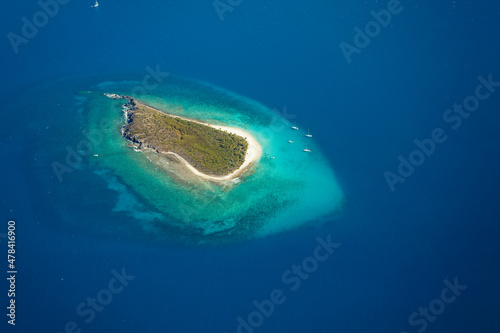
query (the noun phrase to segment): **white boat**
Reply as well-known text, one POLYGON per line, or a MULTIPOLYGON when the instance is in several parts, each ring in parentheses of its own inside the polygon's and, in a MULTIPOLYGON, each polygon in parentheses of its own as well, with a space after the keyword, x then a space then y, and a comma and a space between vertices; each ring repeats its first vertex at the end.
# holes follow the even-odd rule
POLYGON ((294 126, 290 127, 294 130, 299 130, 299 129, 296 125, 295 123, 294 126))
POLYGON ((288 143, 294 143, 294 141, 290 140, 289 139, 288 143))
POLYGON ((304 136, 312 138, 312 136, 309 132, 309 128, 308 131, 308 133, 304 136))
POLYGON ((306 147, 302 150, 305 152, 311 153, 310 152, 312 151, 308 149, 306 144, 306 147))
POLYGON ((94 8, 99 6, 99 5, 98 1, 96 0, 95 4, 90 7, 94 8))

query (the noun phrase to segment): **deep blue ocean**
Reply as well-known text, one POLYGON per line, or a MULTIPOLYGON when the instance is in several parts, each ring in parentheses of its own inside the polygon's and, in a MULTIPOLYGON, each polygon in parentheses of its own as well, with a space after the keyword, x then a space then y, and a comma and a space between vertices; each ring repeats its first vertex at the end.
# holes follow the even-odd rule
POLYGON ((63 1, 49 8, 53 15, 39 15, 42 6, 34 0, 4 2, 0 23, 2 33, 0 95, 3 104, 13 105, 36 97, 28 92, 55 80, 85 81, 147 76, 149 67, 180 77, 201 80, 295 115, 294 121, 314 132, 315 141, 327 158, 345 197, 342 207, 324 221, 265 237, 216 245, 199 246, 151 239, 128 224, 117 234, 117 221, 103 221, 111 207, 95 199, 84 214, 61 214, 89 199, 93 184, 84 189, 54 182, 51 165, 37 162, 42 134, 60 121, 44 105, 4 109, 0 126, 1 169, 0 234, 1 263, 0 304, 1 332, 49 333, 70 332, 295 332, 308 333, 331 332, 500 332, 500 149, 500 3, 496 1, 355 1, 218 1, 216 10, 213 1, 158 1, 102 0, 95 9, 91 0, 63 1), (8 220, 16 221, 16 245, 15 326, 8 323, 7 236, 8 220), (26 20, 39 22, 38 32, 22 30, 26 20), (329 241, 336 244, 335 249, 318 245, 329 241), (86 305, 96 297, 103 305, 86 305), (312 259, 321 250, 323 261, 312 259), (415 141, 427 143, 421 149, 415 141))

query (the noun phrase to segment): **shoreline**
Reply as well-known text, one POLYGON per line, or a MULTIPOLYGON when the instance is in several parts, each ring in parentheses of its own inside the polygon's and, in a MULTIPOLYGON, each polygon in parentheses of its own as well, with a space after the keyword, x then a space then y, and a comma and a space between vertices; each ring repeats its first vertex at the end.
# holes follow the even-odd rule
MULTIPOLYGON (((230 181, 239 178, 251 165, 259 160, 262 154, 262 148, 256 139, 249 133, 239 128, 212 124, 193 119, 171 114, 153 107, 141 102, 134 98, 129 96, 119 96, 125 99, 133 99, 135 103, 172 117, 178 118, 212 127, 212 128, 228 132, 239 136, 247 140, 248 145, 244 161, 241 166, 230 174, 222 176, 213 176, 203 173, 198 170, 180 155, 174 152, 161 152, 164 154, 168 154, 175 155, 185 166, 188 169, 194 174, 204 179, 216 182, 221 182, 230 181)), ((111 94, 104 94, 110 98, 115 98, 119 95, 111 94)), ((128 109, 124 108, 125 115, 128 109)))

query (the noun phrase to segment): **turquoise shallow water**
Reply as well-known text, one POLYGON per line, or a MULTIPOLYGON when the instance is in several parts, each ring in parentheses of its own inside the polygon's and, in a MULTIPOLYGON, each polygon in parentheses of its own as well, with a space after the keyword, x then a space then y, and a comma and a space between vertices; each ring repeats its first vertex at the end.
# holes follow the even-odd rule
MULTIPOLYGON (((57 118, 56 124, 42 131, 38 145, 39 163, 46 163, 43 174, 38 173, 42 182, 60 183, 66 189, 58 193, 68 192, 83 196, 78 208, 63 196, 49 204, 71 224, 80 220, 72 217, 81 208, 88 213, 99 212, 94 220, 106 220, 95 225, 98 232, 105 230, 113 234, 114 227, 126 234, 140 232, 141 237, 195 243, 225 242, 265 236, 296 228, 333 214, 341 209, 343 195, 328 161, 321 152, 321 146, 305 136, 305 130, 293 131, 289 116, 252 100, 202 82, 171 77, 153 89, 140 91, 138 99, 161 110, 210 123, 241 128, 252 134, 262 147, 263 154, 260 160, 254 164, 238 179, 221 184, 214 184, 170 166, 174 162, 159 158, 157 154, 137 152, 128 147, 120 132, 123 123, 122 100, 114 100, 103 96, 103 92, 131 95, 142 86, 141 80, 105 80, 92 77, 87 84, 81 80, 61 80, 36 89, 31 95, 37 95, 36 102, 43 100, 43 117, 57 118), (306 146, 313 152, 309 153, 302 151, 306 146), (48 179, 46 175, 47 166, 51 166, 48 179)), ((32 128, 45 128, 37 123, 32 128)))
MULTIPOLYGON (((269 299, 271 290, 282 289, 287 299, 254 332, 320 333, 396 332, 455 333, 500 332, 500 242, 500 172, 500 88, 454 132, 443 120, 443 113, 475 92, 478 75, 500 81, 498 66, 500 50, 500 1, 400 1, 404 9, 348 64, 338 44, 345 42, 353 45, 357 26, 362 30, 373 18, 370 12, 386 10, 389 1, 243 1, 221 22, 210 1, 101 1, 98 9, 90 7, 93 1, 70 1, 15 54, 6 36, 10 32, 22 35, 23 16, 30 20, 41 10, 38 0, 5 2, 3 20, 4 46, 0 51, 2 110, 0 141, 2 153, 0 246, 6 251, 6 223, 10 218, 16 221, 18 277, 16 327, 7 324, 4 311, 0 332, 63 332, 68 321, 75 321, 83 332, 237 332, 238 316, 246 319, 257 310, 253 302, 269 299), (141 82, 148 66, 184 77, 196 77, 281 110, 285 104, 302 128, 310 127, 316 141, 313 152, 322 151, 332 165, 346 202, 319 226, 313 221, 283 233, 247 240, 266 226, 230 235, 224 232, 205 234, 201 228, 187 228, 133 190, 117 172, 88 157, 59 183, 50 165, 54 161, 65 162, 66 146, 75 148, 89 125, 89 99, 76 93, 81 90, 97 90, 101 82, 141 82), (397 172, 399 155, 407 158, 416 147, 413 140, 427 138, 435 127, 445 128, 449 137, 393 194, 383 176, 384 171, 397 172), (317 237, 328 238, 343 245, 293 292, 281 279, 283 273, 313 254, 317 237), (137 277, 89 324, 74 311, 78 305, 108 286, 112 268, 137 277), (446 280, 455 280, 469 287, 440 313, 426 321, 419 309, 437 305, 446 280), (76 77, 28 89, 30 85, 70 76, 76 77), (217 246, 198 246, 201 239, 217 246), (420 324, 409 322, 415 312, 420 324)), ((205 91, 198 82, 183 81, 195 87, 199 96, 205 91)), ((231 104, 226 95, 218 94, 222 105, 231 104)), ((275 152, 275 164, 282 163, 283 155, 275 152)), ((249 102, 239 95, 232 103, 249 102)), ((4 275, 1 290, 9 289, 4 275)), ((5 292, 0 301, 6 306, 8 299, 5 292)), ((319 190, 295 192, 317 194, 319 190)), ((304 222, 301 215, 290 220, 304 222)))

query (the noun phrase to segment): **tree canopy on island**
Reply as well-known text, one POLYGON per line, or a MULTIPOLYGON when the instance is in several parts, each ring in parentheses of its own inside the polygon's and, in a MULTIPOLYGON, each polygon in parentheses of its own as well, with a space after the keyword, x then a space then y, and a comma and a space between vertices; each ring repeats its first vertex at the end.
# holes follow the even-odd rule
POLYGON ((137 104, 132 101, 128 104, 129 108, 127 112, 127 123, 123 129, 123 136, 128 139, 138 144, 140 148, 147 148, 162 152, 173 152, 181 156, 198 170, 209 175, 220 176, 230 174, 239 168, 244 161, 248 145, 246 138, 202 124, 166 114, 142 104, 137 104))

